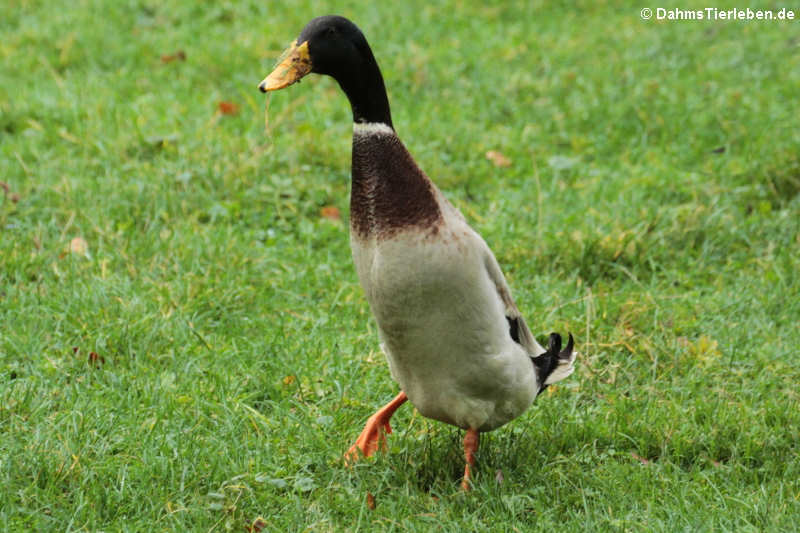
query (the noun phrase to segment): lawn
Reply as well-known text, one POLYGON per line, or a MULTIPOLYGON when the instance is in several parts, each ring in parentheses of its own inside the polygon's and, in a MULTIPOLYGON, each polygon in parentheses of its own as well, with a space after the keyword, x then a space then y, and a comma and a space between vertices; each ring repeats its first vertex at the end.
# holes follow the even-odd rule
POLYGON ((565 6, 477 1, 335 2, 46 1, 6 0, 0 8, 0 477, 0 529, 7 531, 798 531, 800 522, 800 140, 796 106, 800 84, 799 22, 641 20, 641 5, 588 2, 565 6), (545 392, 525 415, 482 439, 474 491, 461 492, 462 432, 402 408, 394 418, 388 453, 348 470, 340 460, 373 410, 396 394, 347 244, 351 113, 334 80, 312 76, 296 87, 264 97, 255 87, 311 17, 332 12, 350 17, 363 29, 384 72, 397 131, 419 163, 493 248, 535 336, 572 331, 581 355, 574 376, 545 392))

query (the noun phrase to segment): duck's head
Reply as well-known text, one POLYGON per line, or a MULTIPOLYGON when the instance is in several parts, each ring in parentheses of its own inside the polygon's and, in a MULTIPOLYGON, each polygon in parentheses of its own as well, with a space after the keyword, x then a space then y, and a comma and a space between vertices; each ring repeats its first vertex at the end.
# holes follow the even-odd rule
POLYGON ((350 101, 356 122, 382 122, 391 126, 388 100, 380 71, 365 37, 359 28, 349 20, 340 16, 330 15, 315 18, 306 25, 286 52, 277 66, 257 87, 263 92, 279 90, 294 84, 310 73, 329 75, 337 80, 350 101))
POLYGON ((364 35, 357 26, 344 17, 331 15, 314 18, 303 29, 297 39, 284 54, 282 60, 275 68, 272 73, 259 84, 259 89, 263 92, 281 89, 297 82, 309 73, 325 74, 337 78, 353 74, 352 70, 362 63, 364 54, 372 55, 364 35))

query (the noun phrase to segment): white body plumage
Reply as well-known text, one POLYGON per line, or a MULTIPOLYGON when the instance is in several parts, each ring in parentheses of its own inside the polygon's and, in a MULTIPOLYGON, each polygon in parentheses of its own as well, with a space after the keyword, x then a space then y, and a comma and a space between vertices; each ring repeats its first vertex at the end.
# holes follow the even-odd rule
MULTIPOLYGON (((509 334, 508 316, 518 315, 499 267, 488 246, 433 184, 429 182, 441 213, 440 219, 433 228, 410 227, 385 238, 351 232, 351 247, 357 272, 378 325, 383 349, 393 376, 423 416, 462 427, 487 431, 498 427, 520 415, 532 403, 541 387, 530 358, 546 351, 527 333, 527 346, 514 341, 509 334)), ((356 125, 354 136, 395 135, 387 125, 356 125)))

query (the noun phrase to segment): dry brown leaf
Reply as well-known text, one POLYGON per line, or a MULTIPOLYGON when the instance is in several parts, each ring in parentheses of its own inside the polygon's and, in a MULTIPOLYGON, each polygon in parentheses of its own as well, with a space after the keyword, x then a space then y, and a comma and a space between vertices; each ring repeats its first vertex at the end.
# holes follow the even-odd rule
POLYGON ((631 452, 631 456, 635 459, 642 463, 643 465, 647 465, 651 462, 649 460, 645 458, 640 456, 634 452, 631 452))
POLYGON ((266 527, 267 523, 262 517, 258 517, 249 525, 245 526, 245 530, 249 533, 257 533, 266 527))
POLYGON ((19 201, 20 197, 18 194, 10 190, 10 188, 8 184, 4 182, 0 182, 0 189, 2 189, 4 194, 12 203, 16 203, 19 201))
POLYGON ((80 237, 74 237, 70 242, 69 247, 69 251, 76 254, 81 255, 86 255, 88 251, 88 244, 84 238, 80 237))
POLYGON ((331 220, 337 221, 341 219, 340 211, 337 207, 333 206, 325 206, 321 208, 321 217, 331 220))
POLYGON ((186 55, 183 50, 179 50, 173 54, 166 54, 161 56, 162 63, 169 63, 177 60, 180 61, 186 61, 186 55))
POLYGON ((376 507, 375 496, 374 498, 373 494, 368 492, 367 495, 366 500, 367 506, 370 510, 374 510, 376 507))
POLYGON ((93 366, 98 367, 104 364, 105 363, 105 359, 94 351, 89 353, 88 359, 89 363, 93 366))
POLYGON ((486 152, 485 157, 490 161, 496 166, 505 168, 510 166, 512 162, 509 158, 500 152, 495 150, 491 150, 486 152))
POLYGON ((240 108, 238 104, 232 102, 226 101, 220 101, 218 105, 219 112, 224 115, 234 115, 238 114, 240 108))

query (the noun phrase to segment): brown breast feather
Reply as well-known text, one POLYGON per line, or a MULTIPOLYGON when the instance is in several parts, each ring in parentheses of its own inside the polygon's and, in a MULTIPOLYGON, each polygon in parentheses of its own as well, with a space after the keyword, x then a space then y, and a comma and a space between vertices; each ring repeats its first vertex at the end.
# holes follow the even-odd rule
POLYGON ((441 219, 441 212, 436 200, 433 184, 421 170, 396 135, 386 134, 358 135, 353 138, 351 207, 351 230, 361 238, 372 236, 379 238, 387 238, 406 230, 436 231, 438 223, 441 219))

